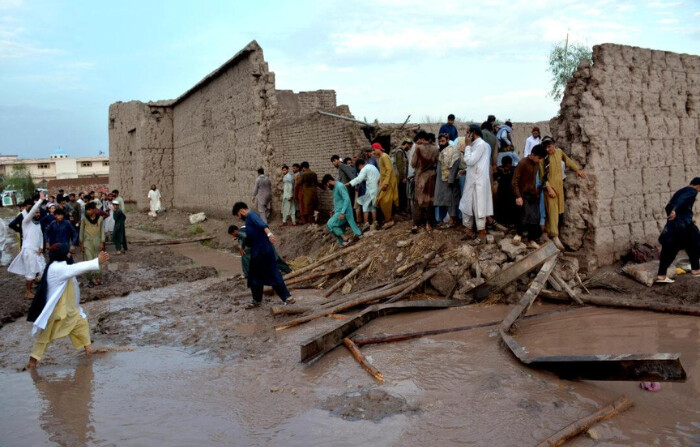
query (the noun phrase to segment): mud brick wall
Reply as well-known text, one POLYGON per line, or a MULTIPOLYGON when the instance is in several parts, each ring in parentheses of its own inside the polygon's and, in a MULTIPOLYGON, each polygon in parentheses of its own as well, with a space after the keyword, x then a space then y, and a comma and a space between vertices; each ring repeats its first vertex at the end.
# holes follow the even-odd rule
POLYGON ((268 90, 274 91, 274 84, 268 85, 270 75, 259 48, 252 48, 233 65, 220 73, 217 77, 188 95, 174 106, 173 158, 175 207, 193 211, 202 211, 217 215, 229 215, 232 204, 238 200, 250 202, 258 168, 267 167, 268 159, 265 155, 273 152, 268 141, 269 103, 268 90))
POLYGON ((109 187, 109 179, 108 175, 103 177, 90 177, 70 179, 56 179, 48 181, 47 189, 49 190, 49 194, 56 196, 58 193, 59 189, 63 189, 65 194, 75 193, 76 195, 80 192, 87 192, 91 191, 100 192, 107 192, 112 190, 109 187))
POLYGON ((689 183, 694 176, 700 175, 700 148, 698 102, 700 98, 700 57, 612 44, 603 44, 593 48, 593 65, 583 61, 566 88, 559 116, 550 122, 559 146, 585 168, 590 177, 585 181, 572 176, 567 177, 567 207, 561 240, 571 248, 580 249, 590 261, 588 268, 611 263, 626 253, 635 242, 655 243, 666 221, 664 207, 674 192, 689 183))
POLYGON ((135 101, 125 102, 118 102, 110 106, 109 113, 110 181, 110 189, 118 189, 125 201, 135 202, 139 208, 147 208, 146 196, 151 184, 156 184, 160 190, 166 207, 172 206, 174 196, 173 181, 172 139, 173 129, 172 108, 135 101))

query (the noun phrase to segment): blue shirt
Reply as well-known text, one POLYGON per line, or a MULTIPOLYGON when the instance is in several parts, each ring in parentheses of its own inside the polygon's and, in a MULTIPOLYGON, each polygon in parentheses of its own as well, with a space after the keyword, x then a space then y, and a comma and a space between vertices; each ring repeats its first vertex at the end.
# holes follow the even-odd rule
POLYGON ((438 136, 446 132, 449 136, 449 140, 452 141, 456 140, 458 137, 458 132, 457 128, 453 125, 446 123, 441 126, 438 133, 438 136))
POLYGON ((50 246, 56 243, 66 244, 74 246, 78 246, 78 233, 70 222, 65 219, 60 222, 56 220, 47 226, 44 236, 44 242, 50 246))

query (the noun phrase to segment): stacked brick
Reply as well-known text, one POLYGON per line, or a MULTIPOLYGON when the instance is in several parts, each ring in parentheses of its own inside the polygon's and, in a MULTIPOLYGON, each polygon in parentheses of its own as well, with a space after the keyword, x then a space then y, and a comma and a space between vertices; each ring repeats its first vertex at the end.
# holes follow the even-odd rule
POLYGON ((700 96, 700 57, 612 44, 594 46, 592 65, 585 61, 581 64, 566 88, 559 116, 550 123, 559 145, 588 171, 589 177, 586 181, 571 176, 567 178, 567 197, 566 224, 560 238, 573 249, 582 249, 583 259, 589 260, 588 268, 611 263, 626 253, 635 242, 655 243, 666 220, 664 207, 673 192, 689 183, 694 176, 700 175, 700 149, 698 103, 700 96))

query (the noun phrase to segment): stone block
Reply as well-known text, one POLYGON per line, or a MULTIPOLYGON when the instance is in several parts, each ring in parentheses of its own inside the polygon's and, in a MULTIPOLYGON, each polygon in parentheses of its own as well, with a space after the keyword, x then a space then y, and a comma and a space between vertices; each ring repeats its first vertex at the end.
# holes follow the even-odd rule
POLYGON ((698 118, 686 116, 678 119, 679 123, 679 136, 686 138, 692 138, 698 136, 698 118))
POLYGON ((594 252, 593 254, 598 260, 599 265, 606 265, 611 264, 614 260, 614 252, 613 248, 614 242, 614 236, 611 227, 600 227, 596 228, 593 242, 594 252))
POLYGON ((651 139, 648 143, 646 160, 641 161, 644 166, 656 168, 666 166, 668 163, 668 150, 670 149, 664 146, 673 140, 651 139))
POLYGON ((635 139, 627 141, 627 151, 628 159, 625 166, 632 167, 647 165, 649 156, 649 147, 650 143, 648 139, 635 139))
POLYGON ((642 178, 642 168, 631 168, 629 169, 617 169, 614 171, 615 185, 615 197, 624 197, 638 194, 640 182, 642 178))
POLYGON ((643 222, 634 222, 630 224, 630 239, 632 243, 637 242, 644 242, 646 238, 645 237, 643 222))
POLYGON ((680 54, 671 52, 665 52, 666 67, 671 70, 682 71, 684 68, 681 59, 680 54))
POLYGON ((611 228, 613 235, 613 249, 615 256, 619 256, 625 253, 629 249, 632 244, 630 238, 631 234, 630 231, 629 224, 622 224, 618 225, 613 225, 611 228))
POLYGON ((670 175, 669 186, 671 191, 675 191, 683 187, 688 185, 689 182, 685 180, 685 166, 682 165, 670 166, 670 175))
POLYGON ((666 87, 662 87, 659 91, 644 91, 641 93, 642 99, 642 105, 643 109, 647 114, 654 113, 660 110, 661 107, 660 102, 662 96, 663 96, 660 92, 660 90, 666 87))
POLYGON ((646 167, 642 169, 642 180, 643 186, 642 190, 644 193, 661 192, 669 192, 669 187, 670 167, 646 167))
POLYGON ((642 218, 645 222, 646 221, 658 218, 658 214, 663 210, 663 205, 661 201, 661 197, 660 193, 648 193, 643 195, 644 209, 643 207, 642 218))
POLYGON ((684 70, 689 73, 700 73, 700 58, 694 55, 685 54, 681 54, 680 57, 684 70))

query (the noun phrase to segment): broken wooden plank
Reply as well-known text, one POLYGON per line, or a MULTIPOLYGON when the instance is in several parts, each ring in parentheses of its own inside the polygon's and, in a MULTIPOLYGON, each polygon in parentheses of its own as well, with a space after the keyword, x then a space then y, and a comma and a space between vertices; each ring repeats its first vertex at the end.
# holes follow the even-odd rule
MULTIPOLYGON (((700 306, 674 304, 653 302, 644 302, 633 299, 618 297, 580 296, 580 298, 584 304, 593 306, 646 311, 662 313, 666 313, 695 316, 700 316, 700 306)), ((545 299, 557 302, 570 302, 568 295, 562 292, 558 292, 547 290, 542 290, 539 295, 545 299)))
POLYGON ((574 422, 543 441, 537 444, 537 447, 557 447, 562 445, 568 440, 588 430, 592 425, 609 419, 625 411, 633 406, 633 402, 623 395, 611 403, 597 411, 585 417, 574 422))
POLYGON ((359 364, 371 375, 380 382, 384 382, 384 377, 382 373, 375 367, 369 363, 356 344, 352 340, 348 338, 344 338, 343 342, 352 355, 359 364))
POLYGON ((183 239, 165 239, 141 240, 129 241, 130 244, 147 245, 173 245, 190 243, 207 241, 214 239, 214 236, 202 236, 202 237, 183 239))
POLYGON ((301 361, 309 364, 317 360, 326 353, 343 343, 343 339, 372 320, 376 318, 400 312, 439 309, 466 305, 463 301, 453 300, 417 300, 386 304, 377 304, 370 306, 352 318, 307 340, 301 344, 301 361))
POLYGON ((325 298, 327 298, 334 292, 340 288, 348 281, 368 266, 372 262, 374 258, 369 257, 344 277, 341 279, 327 291, 324 295, 325 298))
MULTIPOLYGON (((359 346, 370 344, 375 344, 395 342, 421 338, 434 335, 438 335, 496 326, 501 324, 503 320, 497 320, 488 322, 480 323, 464 326, 438 329, 415 332, 411 332, 395 334, 369 335, 365 336, 357 336, 351 338, 359 346)), ((521 317, 523 320, 536 319, 557 314, 580 310, 580 308, 566 308, 545 312, 538 314, 521 317)))
POLYGON ((555 254, 546 261, 540 270, 528 289, 519 302, 511 311, 507 317, 503 321, 501 325, 501 329, 507 332, 510 331, 511 327, 520 316, 525 314, 547 282, 548 277, 552 274, 554 268, 557 262, 557 255, 555 254))
POLYGON ((302 268, 293 271, 288 274, 284 275, 285 281, 296 277, 302 274, 310 271, 326 263, 346 254, 350 253, 355 250, 361 246, 361 244, 355 244, 355 245, 345 248, 327 256, 317 261, 302 268))
POLYGON ((582 301, 578 296, 560 276, 554 271, 551 276, 554 279, 573 301, 580 305, 584 305, 582 301))
POLYGON ((519 345, 515 339, 500 328, 499 332, 502 339, 511 351, 522 363, 532 367, 548 370, 566 379, 617 381, 645 381, 668 382, 684 382, 687 377, 680 361, 680 353, 634 354, 618 354, 550 356, 531 357, 525 348, 519 345))
POLYGON ((475 301, 479 302, 484 300, 492 293, 499 291, 515 280, 531 271, 539 266, 552 256, 560 252, 551 240, 524 258, 472 290, 471 295, 475 301))

